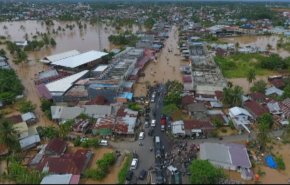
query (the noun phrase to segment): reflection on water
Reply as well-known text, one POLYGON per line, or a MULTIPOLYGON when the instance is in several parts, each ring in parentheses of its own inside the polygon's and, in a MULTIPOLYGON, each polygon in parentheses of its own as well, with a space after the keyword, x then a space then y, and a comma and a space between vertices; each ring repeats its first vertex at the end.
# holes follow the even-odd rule
POLYGON ((223 38, 220 40, 231 43, 236 43, 238 42, 240 46, 253 45, 259 47, 263 49, 267 49, 267 46, 268 44, 272 46, 272 50, 270 51, 277 53, 282 57, 286 57, 290 56, 290 53, 287 51, 283 49, 277 49, 277 43, 279 39, 279 36, 241 36, 237 37, 233 37, 223 38))
MULTIPOLYGON (((110 44, 108 40, 108 36, 112 34, 116 34, 118 32, 112 27, 104 24, 92 25, 86 22, 87 28, 79 29, 79 28, 76 22, 63 22, 55 21, 53 26, 48 27, 40 21, 19 21, 15 22, 0 22, 0 35, 5 36, 14 41, 24 40, 26 36, 27 37, 32 40, 32 36, 38 33, 46 33, 49 31, 54 39, 56 40, 57 44, 55 48, 44 48, 40 51, 37 51, 29 53, 29 59, 38 59, 43 57, 47 55, 63 52, 74 49, 84 52, 90 50, 97 50, 110 49, 110 44), (69 25, 73 25, 74 23, 75 27, 71 30, 65 26, 69 25), (52 34, 54 29, 58 34, 52 34), (65 29, 65 31, 62 30, 65 29)), ((123 28, 123 30, 132 30, 133 33, 137 31, 141 28, 137 25, 133 25, 130 29, 130 27, 123 28)))

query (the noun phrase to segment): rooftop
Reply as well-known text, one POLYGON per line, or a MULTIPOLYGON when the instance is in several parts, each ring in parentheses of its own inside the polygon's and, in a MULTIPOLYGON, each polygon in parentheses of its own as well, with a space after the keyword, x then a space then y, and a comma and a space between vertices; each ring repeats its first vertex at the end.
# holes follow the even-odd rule
POLYGON ((46 59, 42 61, 46 63, 54 62, 70 57, 77 55, 81 54, 80 53, 79 51, 75 50, 70 50, 72 51, 68 51, 61 53, 57 54, 48 56, 43 59, 46 59))
POLYGON ((90 51, 77 55, 62 59, 52 63, 52 65, 60 66, 70 68, 75 68, 80 66, 91 62, 99 59, 104 56, 108 54, 108 53, 97 51, 91 50, 93 51, 90 51))
POLYGON ((87 74, 88 70, 85 70, 80 72, 67 77, 61 79, 47 84, 45 85, 47 89, 51 92, 58 92, 63 93, 67 91, 73 84, 76 81, 82 77, 86 74, 87 74))

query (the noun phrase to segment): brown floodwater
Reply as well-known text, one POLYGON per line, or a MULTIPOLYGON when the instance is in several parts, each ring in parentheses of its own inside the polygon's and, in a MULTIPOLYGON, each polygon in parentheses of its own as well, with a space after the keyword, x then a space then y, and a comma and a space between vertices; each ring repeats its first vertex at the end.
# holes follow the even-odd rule
MULTIPOLYGON (((90 50, 96 50, 111 49, 110 42, 109 44, 108 37, 112 34, 116 34, 117 30, 113 27, 107 25, 103 23, 94 25, 90 25, 89 23, 86 23, 87 27, 86 29, 79 29, 77 23, 73 21, 69 22, 65 21, 54 21, 54 25, 49 27, 42 23, 42 21, 34 21, 25 21, 3 22, 0 23, 0 36, 5 36, 9 39, 13 41, 23 41, 26 35, 30 39, 39 32, 40 33, 47 33, 49 29, 52 36, 56 41, 57 45, 53 48, 49 47, 47 48, 43 48, 42 50, 29 53, 29 59, 39 59, 45 56, 62 52, 75 49, 84 52, 90 50), (67 25, 71 25, 73 24, 76 26, 71 30, 65 26, 67 25), (53 29, 59 33, 56 34, 52 33, 53 29), (65 31, 57 31, 60 26, 61 30, 65 29, 65 31)), ((125 27, 121 30, 130 30, 133 32, 140 30, 144 30, 144 28, 136 25, 131 26, 133 27, 125 27)))
POLYGON ((169 33, 169 38, 164 42, 165 46, 157 55, 157 59, 156 61, 152 61, 148 64, 144 70, 145 76, 139 78, 138 82, 135 86, 135 88, 134 95, 138 97, 139 96, 146 96, 146 83, 148 83, 152 85, 156 83, 164 83, 168 81, 169 80, 176 80, 180 82, 182 82, 182 75, 180 71, 180 67, 183 65, 189 64, 189 61, 185 61, 184 62, 183 57, 180 56, 179 49, 177 48, 178 38, 178 31, 176 26, 173 26, 173 27, 169 33), (168 52, 169 48, 173 52, 168 52))
POLYGON ((290 56, 290 52, 287 51, 283 49, 277 49, 277 43, 279 39, 279 36, 275 35, 271 35, 273 36, 247 36, 231 37, 223 38, 220 40, 231 43, 236 43, 238 42, 240 46, 253 45, 259 47, 263 49, 267 49, 267 45, 269 44, 272 46, 272 50, 271 51, 278 54, 282 57, 284 58, 290 56))

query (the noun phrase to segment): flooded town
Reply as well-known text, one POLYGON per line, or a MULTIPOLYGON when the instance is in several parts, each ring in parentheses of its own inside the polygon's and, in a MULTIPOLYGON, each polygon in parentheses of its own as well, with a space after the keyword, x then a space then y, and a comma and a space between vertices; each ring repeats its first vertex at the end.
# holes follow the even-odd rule
POLYGON ((212 184, 290 184, 290 4, 286 1, 264 2, 236 1, 129 1, 24 1, 0 1, 0 184, 212 184))

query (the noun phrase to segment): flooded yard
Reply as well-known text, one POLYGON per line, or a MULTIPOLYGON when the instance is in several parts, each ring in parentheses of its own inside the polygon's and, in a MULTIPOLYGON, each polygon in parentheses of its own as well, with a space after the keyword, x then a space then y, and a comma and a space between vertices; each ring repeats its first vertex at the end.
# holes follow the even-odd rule
POLYGON ((261 167, 261 170, 265 172, 265 176, 262 177, 261 180, 263 184, 287 184, 289 179, 290 179, 290 144, 285 145, 280 143, 281 144, 276 144, 273 151, 274 154, 282 155, 282 157, 284 161, 286 169, 282 171, 277 171, 279 170, 274 169, 264 166, 261 167))
POLYGON ((186 61, 182 61, 183 57, 179 56, 179 51, 177 47, 178 37, 178 32, 176 27, 173 27, 169 34, 169 36, 168 40, 164 43, 165 47, 157 54, 157 60, 155 61, 150 62, 146 67, 144 71, 145 75, 144 77, 140 77, 137 84, 135 86, 135 93, 134 91, 135 96, 145 96, 146 94, 146 83, 148 83, 152 85, 155 83, 164 83, 169 80, 176 80, 180 82, 182 82, 182 76, 180 72, 180 69, 181 65, 187 64, 190 62, 186 61), (168 51, 169 49, 173 51, 169 52, 168 51))
MULTIPOLYGON (((113 27, 110 26, 103 23, 92 25, 87 22, 82 22, 82 25, 86 24, 87 28, 79 29, 79 28, 76 22, 57 21, 53 21, 54 25, 50 26, 46 26, 42 21, 35 21, 30 21, 0 22, 0 36, 4 36, 13 41, 24 41, 26 36, 30 39, 39 32, 40 33, 46 33, 50 32, 52 37, 54 38, 57 44, 54 48, 45 48, 40 51, 34 52, 29 52, 29 58, 33 60, 35 59, 39 59, 45 56, 62 52, 75 49, 84 52, 90 50, 96 50, 111 49, 111 46, 107 38, 112 34, 117 34, 117 30, 113 27), (67 29, 67 25, 75 25, 73 29, 68 28, 67 29)), ((139 30, 144 30, 144 28, 136 25, 131 26, 133 27, 123 27, 122 30, 130 30, 135 33, 139 30)))
POLYGON ((262 48, 262 49, 267 50, 267 45, 271 45, 272 49, 269 51, 271 51, 278 54, 282 57, 284 58, 290 56, 290 52, 287 51, 283 49, 277 49, 277 43, 279 39, 279 36, 274 35, 272 36, 247 36, 231 37, 223 38, 219 40, 230 43, 239 43, 240 48, 242 46, 244 46, 251 45, 262 48))

